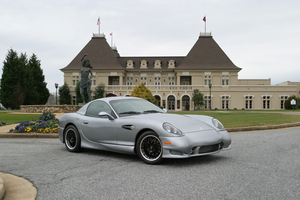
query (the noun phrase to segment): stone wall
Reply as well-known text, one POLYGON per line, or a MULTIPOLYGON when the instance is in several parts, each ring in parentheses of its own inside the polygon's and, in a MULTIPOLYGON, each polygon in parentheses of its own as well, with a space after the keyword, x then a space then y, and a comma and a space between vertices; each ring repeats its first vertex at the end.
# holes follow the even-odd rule
POLYGON ((46 112, 59 113, 66 113, 75 112, 79 110, 82 106, 83 105, 21 105, 21 112, 28 113, 42 113, 46 112))

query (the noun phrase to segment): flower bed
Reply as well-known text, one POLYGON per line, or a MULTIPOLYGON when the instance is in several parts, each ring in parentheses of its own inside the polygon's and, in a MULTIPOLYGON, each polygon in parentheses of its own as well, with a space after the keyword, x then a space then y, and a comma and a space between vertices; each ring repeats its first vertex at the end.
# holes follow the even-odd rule
POLYGON ((6 125, 6 123, 4 121, 0 120, 0 126, 6 125))
POLYGON ((22 122, 13 129, 10 130, 11 133, 28 133, 32 132, 37 133, 57 133, 58 131, 58 119, 53 119, 51 120, 46 121, 40 120, 36 120, 26 121, 22 122))

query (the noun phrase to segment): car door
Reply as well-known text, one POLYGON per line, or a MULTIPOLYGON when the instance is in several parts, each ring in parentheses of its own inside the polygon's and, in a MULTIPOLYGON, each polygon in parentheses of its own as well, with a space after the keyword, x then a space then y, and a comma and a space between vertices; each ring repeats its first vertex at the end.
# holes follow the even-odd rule
POLYGON ((91 141, 99 143, 104 143, 115 144, 116 142, 116 129, 114 120, 109 120, 107 116, 101 116, 97 115, 101 112, 107 112, 108 114, 112 114, 112 111, 110 107, 106 102, 99 100, 100 101, 95 101, 91 103, 87 109, 86 113, 85 115, 81 117, 81 131, 85 138, 91 141))

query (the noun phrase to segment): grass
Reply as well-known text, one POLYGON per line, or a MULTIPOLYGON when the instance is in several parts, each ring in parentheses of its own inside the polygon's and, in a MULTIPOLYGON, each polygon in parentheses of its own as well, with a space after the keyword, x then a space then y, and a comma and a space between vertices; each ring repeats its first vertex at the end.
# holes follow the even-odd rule
POLYGON ((214 117, 221 121, 225 128, 240 127, 257 126, 268 125, 279 124, 296 122, 300 122, 300 112, 299 115, 294 115, 294 113, 288 112, 291 114, 286 114, 282 112, 277 113, 268 111, 269 112, 255 111, 244 112, 240 111, 226 112, 227 111, 222 112, 212 111, 182 111, 178 112, 173 112, 171 113, 184 114, 193 114, 206 115, 214 117))
MULTIPOLYGON (((206 115, 214 117, 221 121, 226 128, 237 127, 259 126, 266 125, 279 124, 296 122, 300 122, 300 111, 291 112, 287 112, 289 114, 285 114, 286 112, 278 111, 248 111, 234 111, 230 112, 222 111, 181 111, 179 112, 171 112, 169 113, 186 114, 193 114, 206 115), (299 115, 294 115, 295 113, 299 113, 299 115)), ((0 120, 4 121, 7 125, 11 124, 15 124, 35 119, 39 119, 41 114, 21 114, 14 112, 0 112, 0 120)))
POLYGON ((40 114, 21 114, 14 112, 0 112, 0 120, 4 121, 6 124, 7 125, 20 123, 24 121, 27 121, 35 119, 37 120, 42 115, 40 114))

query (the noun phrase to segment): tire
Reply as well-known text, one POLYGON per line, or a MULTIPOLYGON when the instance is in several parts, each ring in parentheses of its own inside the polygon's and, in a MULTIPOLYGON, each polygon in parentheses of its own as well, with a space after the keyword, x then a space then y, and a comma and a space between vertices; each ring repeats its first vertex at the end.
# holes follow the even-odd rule
POLYGON ((76 127, 72 125, 71 125, 67 127, 65 131, 64 138, 66 148, 71 152, 79 152, 81 149, 81 139, 78 131, 76 127))
POLYGON ((161 141, 156 133, 152 131, 147 131, 144 133, 138 138, 137 143, 137 154, 142 161, 148 164, 158 164, 162 161, 162 157, 163 149, 161 141))

